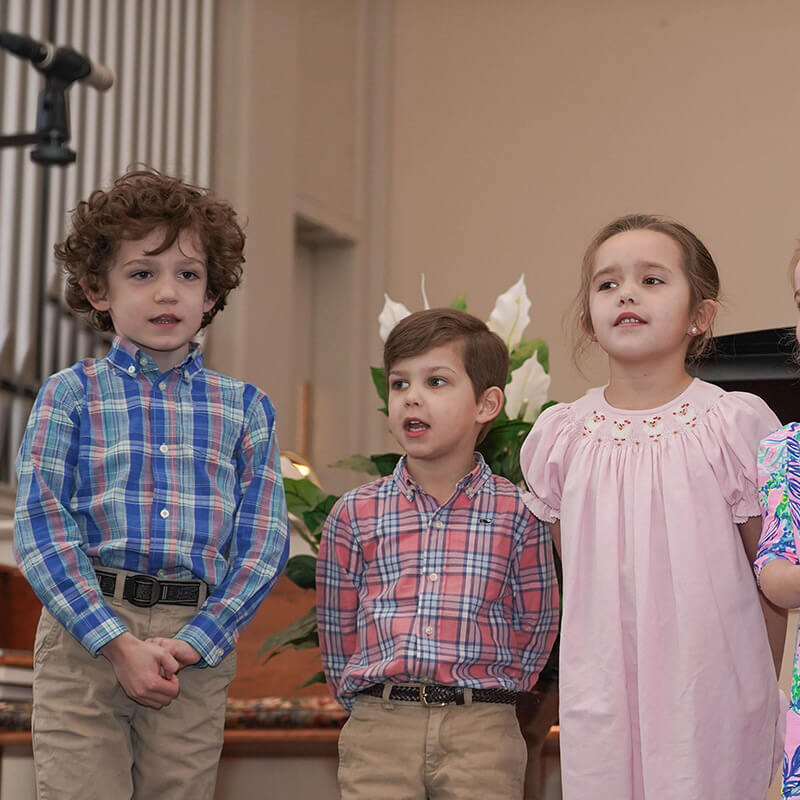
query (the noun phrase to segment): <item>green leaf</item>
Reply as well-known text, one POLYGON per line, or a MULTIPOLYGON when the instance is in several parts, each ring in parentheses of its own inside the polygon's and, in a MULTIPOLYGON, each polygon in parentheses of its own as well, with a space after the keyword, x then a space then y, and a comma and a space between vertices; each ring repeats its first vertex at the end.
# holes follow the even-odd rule
POLYGON ((293 622, 283 630, 269 635, 257 653, 261 655, 270 651, 275 651, 268 656, 267 660, 278 653, 286 649, 306 649, 319 645, 318 638, 316 614, 316 607, 312 607, 304 616, 293 622))
POLYGON ((463 294, 458 297, 450 304, 450 308, 456 310, 467 311, 466 294, 463 294))
POLYGON ((370 456, 371 459, 378 471, 379 475, 383 476, 387 476, 392 474, 397 463, 401 457, 401 454, 391 453, 379 454, 370 456))
POLYGON ((315 507, 325 496, 321 490, 308 478, 299 479, 283 478, 283 482, 288 511, 297 516, 301 516, 303 512, 315 507))
POLYGON ((537 349, 537 359, 546 373, 549 373, 549 348, 546 342, 541 339, 535 340, 541 343, 537 349))
POLYGON ((316 564, 317 560, 313 555, 304 554, 294 556, 289 559, 286 566, 286 575, 291 581, 301 588, 306 589, 316 589, 316 564))
POLYGON ((348 458, 340 460, 330 465, 333 468, 348 469, 377 476, 379 473, 377 468, 371 458, 357 454, 348 458))
POLYGON ((303 512, 303 520, 311 533, 316 537, 321 530, 323 525, 334 505, 339 497, 332 495, 328 495, 310 511, 303 512))
POLYGON ((538 360, 545 372, 549 372, 549 350, 546 343, 542 338, 520 342, 519 346, 512 351, 510 355, 509 374, 515 370, 531 357, 536 351, 538 360))
POLYGON ((478 447, 493 472, 506 478, 517 485, 522 479, 519 457, 520 448, 533 424, 520 420, 510 420, 497 425, 491 429, 484 440, 478 447))
POLYGON ((304 688, 310 685, 317 683, 325 683, 325 676, 323 671, 320 671, 311 676, 297 688, 304 688))
POLYGON ((388 403, 388 390, 384 368, 371 367, 371 376, 378 395, 386 406, 388 403))

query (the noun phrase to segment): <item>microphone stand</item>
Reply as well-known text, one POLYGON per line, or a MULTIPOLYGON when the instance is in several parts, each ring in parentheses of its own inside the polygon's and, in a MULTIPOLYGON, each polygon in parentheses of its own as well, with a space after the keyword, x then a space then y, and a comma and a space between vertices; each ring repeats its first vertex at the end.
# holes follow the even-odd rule
POLYGON ((31 153, 31 159, 38 164, 66 166, 76 160, 76 152, 65 144, 70 141, 69 107, 67 94, 72 82, 49 72, 46 76, 44 88, 39 92, 36 125, 36 131, 32 133, 20 133, 0 136, 0 148, 9 147, 22 147, 32 144, 38 145, 31 153))

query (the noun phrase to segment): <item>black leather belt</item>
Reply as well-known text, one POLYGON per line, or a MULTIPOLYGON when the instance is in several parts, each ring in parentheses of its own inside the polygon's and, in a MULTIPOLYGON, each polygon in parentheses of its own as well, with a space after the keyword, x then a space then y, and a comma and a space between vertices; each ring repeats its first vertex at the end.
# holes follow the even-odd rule
MULTIPOLYGON (((122 598, 137 607, 151 607, 157 604, 185 606, 195 606, 199 604, 201 589, 203 584, 200 580, 184 581, 160 580, 145 574, 125 575, 122 598)), ((106 596, 114 596, 118 576, 116 572, 95 568, 102 593, 106 596)))
MULTIPOLYGON (((464 687, 433 684, 421 684, 412 686, 404 685, 393 685, 389 696, 390 700, 413 702, 420 702, 426 706, 443 706, 451 704, 461 705, 465 703, 464 687)), ((513 691, 500 688, 472 689, 472 702, 488 703, 516 704, 518 693, 513 691)), ((376 697, 383 697, 384 684, 376 684, 360 692, 360 694, 376 697)))

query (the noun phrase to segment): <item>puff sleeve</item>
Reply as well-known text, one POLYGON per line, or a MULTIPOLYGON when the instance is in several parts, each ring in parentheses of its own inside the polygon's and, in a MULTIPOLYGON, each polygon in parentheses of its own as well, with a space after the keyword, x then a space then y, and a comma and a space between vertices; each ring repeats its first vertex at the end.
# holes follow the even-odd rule
POLYGON ((708 416, 707 425, 697 427, 704 453, 714 473, 724 498, 731 508, 733 521, 738 524, 761 514, 758 497, 757 476, 757 457, 759 441, 780 426, 780 422, 764 401, 752 394, 741 392, 729 392, 722 395, 719 401, 707 411, 708 416))
POLYGON ((758 466, 759 497, 763 519, 762 531, 754 567, 758 577, 769 560, 783 558, 796 565, 800 562, 798 558, 797 537, 800 520, 799 492, 800 488, 800 443, 797 439, 798 425, 792 424, 777 431, 764 439, 759 449, 758 466))
POLYGON ((523 444, 520 455, 520 463, 529 491, 523 497, 526 504, 536 517, 545 522, 552 523, 558 521, 561 515, 561 499, 568 458, 574 433, 574 429, 570 407, 564 403, 547 408, 538 418, 523 444))

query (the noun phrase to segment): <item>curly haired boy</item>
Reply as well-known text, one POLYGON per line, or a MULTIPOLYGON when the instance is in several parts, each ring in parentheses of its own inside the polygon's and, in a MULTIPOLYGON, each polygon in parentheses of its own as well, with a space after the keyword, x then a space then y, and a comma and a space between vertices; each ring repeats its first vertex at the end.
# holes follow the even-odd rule
POLYGON ((66 301, 96 328, 116 334, 105 359, 86 359, 48 378, 38 395, 17 459, 18 488, 14 544, 16 561, 44 605, 35 642, 33 740, 39 799, 212 798, 223 735, 227 691, 235 672, 235 642, 285 565, 288 530, 273 406, 260 389, 204 368, 201 349, 191 340, 223 307, 242 276, 244 237, 233 209, 206 190, 150 170, 136 170, 119 177, 107 191, 96 190, 73 211, 71 232, 54 250, 66 273, 66 301))

